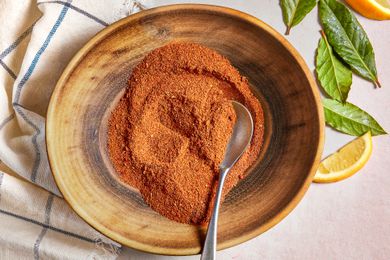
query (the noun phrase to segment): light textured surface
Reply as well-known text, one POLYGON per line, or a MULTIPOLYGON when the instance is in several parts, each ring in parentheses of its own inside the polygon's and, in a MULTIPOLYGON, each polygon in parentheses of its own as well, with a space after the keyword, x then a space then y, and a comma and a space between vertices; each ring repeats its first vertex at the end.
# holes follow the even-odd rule
MULTIPOLYGON (((298 206, 288 217, 275 227, 261 236, 241 245, 218 253, 219 259, 387 259, 390 254, 390 195, 388 171, 390 148, 390 140, 388 136, 374 137, 374 151, 371 159, 365 168, 355 176, 340 183, 325 185, 312 185, 302 202, 298 206)), ((372 41, 376 56, 378 72, 383 88, 374 90, 371 84, 355 76, 350 94, 349 100, 367 111, 376 118, 386 130, 390 131, 390 69, 389 65, 390 55, 388 48, 390 44, 390 21, 376 22, 357 16, 372 41)), ((52 88, 60 72, 72 55, 95 32, 103 27, 73 9, 72 14, 76 19, 70 19, 68 14, 65 20, 68 24, 69 33, 56 35, 50 45, 50 49, 62 48, 63 52, 58 52, 56 56, 44 55, 37 66, 51 67, 36 75, 35 80, 29 82, 28 95, 35 94, 34 89, 48 99, 49 93, 39 91, 40 87, 52 88), (70 40, 77 38, 70 45, 70 40)), ((0 27, 0 46, 3 51, 34 20, 41 14, 34 5, 36 1, 2 1, 0 3, 1 18, 6 17, 0 27), (24 5, 25 8, 7 8, 11 2, 13 7, 24 5)), ((249 13, 268 23, 281 33, 285 31, 280 8, 277 0, 186 1, 185 2, 199 2, 229 6, 249 13)), ((288 39, 302 55, 312 70, 314 69, 314 53, 320 36, 316 7, 300 24, 292 29, 288 39)), ((9 144, 21 155, 19 159, 29 167, 24 167, 16 162, 7 164, 21 175, 29 175, 31 157, 35 156, 31 148, 19 144, 29 142, 34 133, 28 127, 24 126, 27 132, 13 131, 11 136, 20 136, 19 140, 15 138, 9 138, 9 144)), ((118 16, 120 8, 113 5, 109 8, 104 7, 103 0, 72 1, 74 5, 87 9, 105 22, 110 23, 118 16)), ((13 107, 7 103, 12 97, 13 79, 0 67, 0 80, 6 84, 0 90, 3 97, 0 101, 0 110, 5 118, 13 107)), ((28 36, 11 54, 2 59, 17 75, 19 71, 25 74, 26 66, 21 70, 21 63, 30 39, 28 36)), ((327 129, 325 155, 334 151, 352 138, 327 129)), ((199 259, 199 256, 175 258, 150 255, 128 249, 124 250, 121 259, 199 259)), ((6 226, 12 231, 20 230, 19 236, 14 241, 23 246, 27 241, 22 240, 25 223, 20 224, 15 220, 13 226, 6 226)), ((37 28, 34 32, 37 41, 29 48, 38 49, 48 32, 37 28)), ((178 3, 181 1, 153 0, 141 0, 146 6, 178 3)), ((46 8, 54 12, 56 18, 63 6, 54 4, 46 8)), ((11 254, 8 258, 31 257, 32 251, 25 255, 18 251, 19 255, 11 254)), ((117 5, 131 5, 131 1, 116 0, 117 5)), ((44 114, 44 109, 37 108, 37 112, 44 114)), ((53 235, 49 232, 46 238, 53 239, 53 235)), ((51 27, 54 22, 50 20, 46 25, 51 27)), ((9 178, 3 178, 3 185, 7 182, 9 178)), ((21 125, 26 125, 23 120, 19 119, 21 125)), ((6 216, 2 222, 4 227, 6 216)), ((43 231, 39 227, 36 232, 43 231)))
MULTIPOLYGON (((390 252, 390 178, 388 174, 388 169, 390 157, 390 136, 380 136, 374 138, 373 154, 369 162, 359 173, 344 181, 332 184, 312 184, 304 198, 294 211, 279 224, 259 237, 235 247, 218 252, 219 259, 371 259, 388 259, 390 252)), ((389 133, 390 129, 390 53, 388 49, 390 45, 390 21, 379 22, 370 20, 358 15, 359 20, 369 36, 374 48, 379 78, 383 87, 379 89, 374 89, 372 84, 354 75, 349 101, 368 111, 389 133)), ((292 29, 290 34, 287 38, 302 55, 310 68, 314 71, 314 56, 320 35, 319 31, 320 27, 317 20, 317 9, 315 8, 301 23, 292 29)), ((276 0, 245 1, 224 1, 195 1, 205 3, 212 3, 228 6, 251 14, 269 24, 282 34, 285 30, 280 8, 276 0)), ((327 129, 326 134, 324 155, 330 154, 353 138, 327 129)), ((126 249, 120 259, 128 258, 141 260, 180 259, 199 259, 198 256, 176 258, 150 255, 126 249)), ((177 3, 180 1, 155 1, 159 3, 177 3)))

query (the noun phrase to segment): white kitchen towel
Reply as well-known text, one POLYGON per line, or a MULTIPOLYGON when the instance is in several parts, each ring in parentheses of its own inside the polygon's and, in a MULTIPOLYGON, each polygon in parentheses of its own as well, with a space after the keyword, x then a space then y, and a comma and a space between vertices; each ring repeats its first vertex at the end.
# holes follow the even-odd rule
POLYGON ((73 212, 63 199, 49 192, 30 183, 23 181, 4 173, 0 172, 0 183, 1 187, 0 202, 0 221, 1 225, 0 234, 0 259, 4 260, 19 259, 115 259, 118 254, 120 249, 119 245, 106 238, 83 221, 73 212))
POLYGON ((108 1, 100 0, 37 1, 31 0, 0 0, 0 159, 3 163, 0 168, 0 259, 111 259, 116 257, 120 246, 97 232, 72 212, 63 199, 53 180, 48 163, 45 144, 45 121, 46 111, 51 94, 62 71, 74 54, 96 33, 111 23, 141 9, 150 4, 150 0, 112 0, 108 1))

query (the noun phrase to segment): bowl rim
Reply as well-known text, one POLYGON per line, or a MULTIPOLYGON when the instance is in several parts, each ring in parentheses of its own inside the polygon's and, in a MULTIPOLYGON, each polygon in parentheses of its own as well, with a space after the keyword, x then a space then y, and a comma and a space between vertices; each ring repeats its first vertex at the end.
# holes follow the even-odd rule
POLYGON ((143 17, 148 16, 162 12, 181 10, 187 10, 210 11, 227 15, 233 16, 250 23, 260 28, 265 31, 277 40, 295 59, 307 78, 317 109, 319 136, 316 153, 308 175, 297 192, 282 210, 262 225, 243 235, 231 240, 218 244, 218 250, 225 249, 240 244, 256 237, 265 232, 277 224, 287 216, 297 205, 301 200, 308 189, 311 183, 321 158, 324 145, 324 115, 319 90, 311 72, 304 60, 295 48, 278 32, 266 23, 251 15, 238 10, 223 6, 203 4, 175 4, 160 6, 142 11, 123 18, 101 30, 90 39, 72 58, 64 70, 56 84, 48 105, 47 112, 45 133, 45 137, 49 166, 52 172, 54 180, 67 204, 72 208, 74 212, 93 228, 105 235, 109 238, 121 244, 137 250, 149 253, 164 255, 193 255, 198 253, 190 253, 186 250, 153 246, 124 238, 88 216, 81 205, 78 204, 67 191, 66 186, 61 182, 61 178, 53 171, 53 166, 50 150, 52 149, 50 139, 51 119, 55 117, 54 113, 56 97, 60 94, 61 88, 66 82, 73 71, 84 57, 91 49, 108 35, 129 22, 138 20, 143 17))

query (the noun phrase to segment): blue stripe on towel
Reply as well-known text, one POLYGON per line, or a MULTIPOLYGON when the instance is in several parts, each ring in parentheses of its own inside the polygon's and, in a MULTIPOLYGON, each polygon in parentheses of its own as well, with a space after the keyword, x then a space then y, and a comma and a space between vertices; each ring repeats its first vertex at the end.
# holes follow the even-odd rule
POLYGON ((37 140, 38 137, 41 133, 40 128, 33 123, 26 115, 21 108, 25 109, 23 107, 16 103, 13 104, 15 110, 35 131, 36 132, 32 138, 32 142, 36 155, 33 166, 30 178, 31 181, 34 182, 36 181, 37 174, 41 159, 41 154, 37 140))
POLYGON ((36 22, 36 20, 32 25, 17 38, 15 42, 14 42, 1 53, 0 54, 0 59, 3 59, 5 57, 17 47, 23 40, 24 39, 30 34, 36 22))
POLYGON ((32 219, 10 212, 0 209, 0 214, 3 214, 9 216, 28 222, 51 230, 65 235, 91 243, 95 243, 96 241, 90 238, 85 237, 68 231, 61 229, 55 227, 50 225, 51 224, 46 224, 32 219))
POLYGON ((4 119, 2 123, 0 123, 0 130, 2 130, 3 126, 4 128, 6 124, 12 120, 15 116, 14 112, 13 114, 10 115, 4 119))
POLYGON ((58 18, 43 44, 34 57, 34 58, 26 73, 20 81, 17 86, 16 93, 14 98, 14 102, 18 103, 20 98, 20 93, 25 84, 31 76, 41 56, 44 52, 48 46, 52 38, 65 17, 66 14, 69 8, 69 3, 72 1, 68 1, 68 4, 64 5, 64 6, 58 18))
MULTIPOLYGON (((62 22, 70 6, 65 4, 58 18, 41 47, 36 54, 32 62, 27 71, 17 86, 16 93, 14 99, 13 105, 16 111, 37 133, 32 137, 32 141, 34 149, 36 153, 36 157, 34 163, 30 179, 35 182, 37 174, 38 169, 41 161, 41 154, 37 140, 38 135, 41 133, 39 128, 30 120, 28 118, 23 111, 18 103, 20 98, 21 91, 25 84, 31 76, 41 56, 44 52, 48 46, 51 40, 58 28, 62 22)), ((67 2, 69 3, 72 1, 70 0, 67 2)))
POLYGON ((17 76, 16 75, 4 62, 0 59, 0 64, 8 73, 11 77, 15 80, 17 76))
MULTIPOLYGON (((69 4, 69 8, 70 8, 82 14, 91 19, 104 26, 108 26, 109 24, 106 22, 88 12, 80 8, 73 5, 69 4)), ((45 2, 40 2, 36 5, 45 4, 55 3, 58 4, 66 5, 67 3, 63 1, 43 1, 45 2)))
MULTIPOLYGON (((43 227, 42 231, 41 232, 36 240, 34 244, 34 258, 35 260, 39 260, 40 259, 39 252, 39 248, 42 240, 48 229, 47 227, 43 227)), ((48 197, 45 209, 45 224, 48 225, 50 224, 50 215, 51 213, 54 196, 51 192, 48 197)))

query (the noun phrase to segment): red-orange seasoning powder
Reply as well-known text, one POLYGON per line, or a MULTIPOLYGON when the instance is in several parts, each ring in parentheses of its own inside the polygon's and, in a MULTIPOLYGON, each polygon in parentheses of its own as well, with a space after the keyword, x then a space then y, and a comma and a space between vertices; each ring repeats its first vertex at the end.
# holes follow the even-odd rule
POLYGON ((264 126, 263 113, 260 103, 250 90, 247 79, 241 76, 228 60, 215 51, 195 43, 172 43, 150 52, 133 71, 126 92, 112 113, 109 120, 108 147, 111 160, 121 180, 139 190, 147 204, 162 215, 170 219, 184 223, 201 224, 207 222, 210 217, 212 200, 215 194, 215 189, 219 174, 219 166, 223 159, 226 146, 230 138, 236 117, 230 100, 236 100, 244 104, 250 109, 255 123, 253 139, 250 146, 228 175, 224 189, 224 196, 245 176, 245 170, 252 165, 259 153, 262 143, 264 126))

